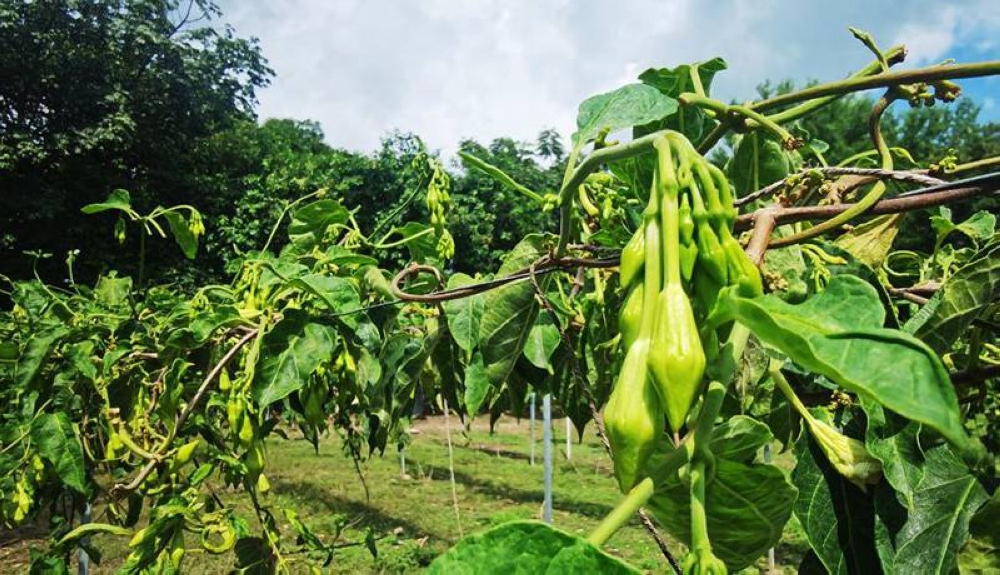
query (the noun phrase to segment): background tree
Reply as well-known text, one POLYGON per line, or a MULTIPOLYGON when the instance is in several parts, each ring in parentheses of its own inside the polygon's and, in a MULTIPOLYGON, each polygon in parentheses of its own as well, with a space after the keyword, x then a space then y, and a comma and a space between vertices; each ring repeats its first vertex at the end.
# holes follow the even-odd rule
MULTIPOLYGON (((539 229, 555 230, 556 221, 555 214, 541 212, 537 205, 519 194, 504 187, 478 170, 470 169, 453 183, 453 198, 456 204, 453 229, 456 245, 455 269, 469 272, 496 269, 502 254, 507 252, 526 234, 539 229)), ((472 140, 460 142, 459 150, 477 157, 501 169, 519 183, 539 193, 557 191, 561 182, 561 173, 565 166, 564 149, 557 133, 552 130, 545 130, 538 137, 537 151, 528 145, 508 138, 496 138, 488 147, 472 140), (538 162, 538 158, 554 160, 553 164, 547 168, 538 162)))
POLYGON ((59 252, 70 246, 85 246, 83 269, 106 264, 112 241, 105 221, 80 214, 80 206, 103 199, 113 188, 127 188, 139 207, 180 203, 200 204, 199 176, 192 173, 190 150, 198 147, 201 140, 239 121, 252 120, 257 89, 267 85, 271 74, 255 40, 238 38, 230 27, 213 25, 220 12, 210 0, 100 0, 24 2, 6 0, 0 4, 0 79, 0 189, 4 190, 6 208, 0 218, 6 272, 16 277, 26 276, 32 262, 19 253, 27 248, 59 252))

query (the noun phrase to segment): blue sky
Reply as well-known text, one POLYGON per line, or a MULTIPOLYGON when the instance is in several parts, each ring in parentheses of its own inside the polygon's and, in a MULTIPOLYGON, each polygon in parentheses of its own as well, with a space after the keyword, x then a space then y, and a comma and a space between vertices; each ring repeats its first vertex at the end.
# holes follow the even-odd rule
MULTIPOLYGON (((224 17, 243 36, 257 36, 278 77, 260 95, 260 116, 319 120, 331 145, 365 151, 377 148, 380 138, 393 128, 419 134, 431 147, 449 154, 463 137, 486 141, 503 135, 530 141, 544 128, 554 127, 567 136, 573 131, 577 105, 587 97, 633 81, 645 68, 668 66, 722 56, 731 68, 719 75, 713 94, 721 98, 752 99, 755 85, 765 80, 839 79, 870 60, 870 55, 847 31, 848 25, 870 30, 884 47, 903 42, 910 50, 905 66, 929 65, 950 57, 962 62, 1000 58, 1000 0, 933 1, 824 0, 620 0, 614 3, 596 0, 221 0, 224 17)), ((1000 120, 1000 79, 963 80, 964 91, 983 106, 983 118, 1000 120)))

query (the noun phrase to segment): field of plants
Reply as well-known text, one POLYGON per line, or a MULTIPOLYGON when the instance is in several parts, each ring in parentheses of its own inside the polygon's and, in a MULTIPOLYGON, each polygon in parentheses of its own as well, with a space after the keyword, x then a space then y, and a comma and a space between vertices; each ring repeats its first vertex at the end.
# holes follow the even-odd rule
MULTIPOLYGON (((795 86, 762 84, 760 99, 736 104, 712 98, 712 82, 728 65, 721 59, 644 70, 634 83, 583 99, 568 147, 547 130, 532 153, 510 140, 460 145, 458 171, 412 136, 395 135, 372 157, 331 149, 309 123, 254 121, 254 93, 272 74, 254 42, 175 19, 177 3, 96 1, 3 4, 0 45, 70 46, 63 57, 6 64, 21 81, 0 87, 0 183, 11 188, 11 210, 0 222, 0 507, 3 556, 21 572, 70 573, 84 555, 91 571, 125 573, 237 572, 632 573, 725 574, 775 567, 805 573, 979 573, 1000 571, 1000 236, 995 225, 1000 187, 1000 128, 977 123, 975 105, 960 102, 962 80, 1000 74, 1000 60, 903 68, 905 46, 885 47, 857 28, 859 69, 848 78, 795 86), (546 397, 581 443, 556 459, 553 522, 542 521, 541 467, 526 462, 528 397, 546 397), (122 30, 143 30, 148 59, 122 49, 122 30), (84 68, 89 92, 62 93, 84 68)), ((195 2, 209 16, 219 12, 210 2, 195 2)))

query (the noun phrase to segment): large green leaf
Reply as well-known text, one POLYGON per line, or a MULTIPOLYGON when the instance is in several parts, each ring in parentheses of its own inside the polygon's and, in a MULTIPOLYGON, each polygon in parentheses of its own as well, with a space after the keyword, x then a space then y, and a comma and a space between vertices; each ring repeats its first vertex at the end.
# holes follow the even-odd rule
POLYGON ((344 315, 338 315, 338 319, 353 329, 358 326, 359 316, 353 313, 361 309, 360 297, 354 283, 345 278, 320 274, 309 274, 293 280, 291 284, 304 290, 320 299, 331 312, 344 315))
POLYGON ((25 388, 33 381, 40 371, 43 364, 49 357, 56 344, 69 333, 69 329, 59 326, 42 329, 32 334, 19 358, 16 368, 16 383, 18 387, 25 388))
MULTIPOLYGON (((481 319, 484 309, 484 296, 480 295, 472 296, 443 302, 443 306, 447 320, 448 327, 452 337, 461 349, 467 353, 473 350, 478 340, 481 319)), ((474 278, 462 273, 456 273, 449 278, 447 285, 448 289, 458 288, 475 282, 474 278)))
POLYGON ((490 382, 487 370, 483 360, 481 352, 477 351, 473 355, 465 369, 464 380, 464 402, 466 411, 470 417, 475 417, 481 407, 486 399, 490 388, 490 382))
POLYGON ((93 214, 111 210, 116 210, 125 211, 130 209, 130 195, 128 191, 123 189, 115 189, 110 193, 108 197, 104 202, 89 204, 83 207, 81 211, 86 214, 93 214))
POLYGON ((545 316, 531 328, 524 347, 524 355, 527 360, 540 369, 544 369, 552 374, 553 368, 551 360, 553 353, 560 344, 561 338, 558 327, 548 320, 548 316, 545 316))
POLYGON ((808 279, 812 285, 812 289, 810 293, 822 291, 830 277, 841 275, 855 276, 863 280, 875 289, 882 304, 884 319, 883 324, 876 327, 899 328, 900 324, 895 312, 895 302, 883 284, 880 273, 845 249, 834 243, 818 241, 813 244, 820 248, 828 257, 818 257, 814 254, 809 256, 802 274, 803 279, 808 279))
MULTIPOLYGON (((526 339, 534 323, 538 310, 534 287, 530 282, 522 280, 505 285, 488 293, 484 302, 484 310, 479 329, 479 347, 482 351, 490 383, 497 387, 502 384, 512 370, 517 359, 522 353, 526 339)), ((546 253, 546 247, 551 241, 552 236, 533 234, 526 237, 510 252, 500 268, 498 275, 506 275, 528 267, 546 253)))
POLYGON ((965 265, 955 272, 934 295, 928 303, 905 324, 904 330, 923 340, 932 348, 940 353, 948 351, 953 343, 964 334, 973 321, 977 319, 988 306, 996 302, 1000 296, 1000 241, 987 246, 965 265))
POLYGON ((604 575, 625 574, 639 574, 638 570, 607 554, 585 540, 539 522, 519 521, 504 524, 483 533, 467 536, 454 547, 433 562, 427 572, 431 575, 493 575, 525 574, 574 575, 584 573, 599 573, 604 575))
POLYGON ((261 537, 241 537, 235 544, 233 550, 237 572, 243 575, 268 575, 275 572, 272 555, 269 550, 268 542, 261 537))
POLYGON ((642 84, 629 84, 611 92, 596 95, 587 99, 580 104, 577 119, 577 131, 572 137, 574 148, 581 148, 596 137, 601 130, 608 129, 613 132, 622 129, 654 122, 676 112, 679 106, 676 100, 665 95, 655 88, 642 84))
POLYGON ((775 292, 788 301, 801 301, 808 293, 808 287, 803 278, 803 273, 807 268, 800 245, 792 245, 785 248, 766 251, 764 257, 764 269, 769 273, 780 277, 782 281, 775 286, 775 292))
MULTIPOLYGON (((716 473, 706 487, 708 528, 713 550, 734 572, 751 564, 777 542, 788 519, 797 494, 796 488, 789 483, 781 470, 773 466, 752 463, 758 450, 774 438, 765 425, 746 416, 734 416, 714 428, 710 448, 717 461, 716 473)), ((662 467, 666 457, 674 448, 668 440, 657 447, 646 470, 648 475, 657 479, 656 492, 648 505, 659 521, 674 536, 685 542, 690 543, 690 489, 677 472, 669 473, 662 467)))
POLYGON ((728 419, 714 429, 710 443, 710 449, 715 456, 733 461, 748 463, 754 459, 758 450, 774 439, 770 429, 764 424, 750 417, 739 415, 728 419))
POLYGON ((32 424, 31 433, 32 440, 41 458, 51 465, 60 479, 65 485, 82 494, 87 492, 85 464, 83 452, 77 432, 66 413, 45 413, 38 416, 32 424))
POLYGON ((952 219, 952 210, 946 206, 940 206, 938 215, 930 216, 930 222, 937 235, 935 245, 939 246, 952 233, 961 233, 977 244, 992 237, 996 230, 996 215, 985 211, 977 212, 961 223, 955 224, 952 219))
MULTIPOLYGON (((167 345, 175 347, 192 349, 200 346, 207 342, 218 329, 236 325, 243 321, 238 309, 231 305, 220 305, 213 307, 210 311, 198 313, 188 324, 178 328, 170 330, 167 345)), ((179 323, 186 322, 189 318, 190 309, 185 305, 176 319, 179 323)))
POLYGON ((176 211, 168 211, 163 214, 174 237, 176 242, 184 254, 186 258, 191 259, 195 258, 199 244, 197 235, 194 234, 190 222, 180 213, 176 211))
POLYGON ((957 554, 968 538, 970 521, 975 513, 990 497, 950 446, 944 445, 927 451, 923 476, 913 496, 913 506, 909 511, 909 516, 896 538, 895 570, 900 574, 915 573, 933 573, 948 574, 955 567, 957 554))
POLYGON ((730 289, 720 300, 721 316, 739 321, 746 325, 764 342, 785 352, 793 361, 817 374, 825 376, 845 389, 873 399, 892 411, 933 428, 957 445, 965 446, 968 440, 960 419, 957 400, 948 374, 937 355, 923 343, 906 333, 880 328, 884 315, 876 291, 864 281, 852 276, 835 276, 824 291, 795 306, 775 296, 743 298, 730 289))
POLYGON ((345 224, 348 220, 349 214, 348 210, 336 200, 330 199, 320 199, 299 208, 294 211, 291 223, 288 228, 289 237, 293 243, 300 244, 316 243, 323 239, 329 226, 345 224))
POLYGON ((325 325, 308 322, 304 314, 286 313, 286 317, 270 332, 265 335, 252 387, 254 399, 262 406, 266 406, 287 396, 305 385, 309 377, 321 363, 330 359, 335 349, 336 339, 335 330, 325 325))
POLYGON ((875 510, 871 495, 863 492, 834 469, 823 452, 805 430, 795 446, 796 464, 792 477, 800 492, 794 510, 812 549, 830 574, 855 574, 878 573, 880 562, 875 545, 875 510))
POLYGON ((924 455, 918 440, 919 425, 886 411, 874 401, 862 399, 862 406, 866 413, 868 423, 866 431, 865 444, 867 450, 882 463, 884 477, 893 488, 901 504, 911 510, 914 505, 913 497, 917 486, 923 476, 924 455))
MULTIPOLYGON (((680 65, 674 68, 649 68, 638 77, 643 83, 654 87, 667 96, 675 99, 683 92, 696 92, 691 72, 696 67, 702 86, 707 94, 711 93, 711 84, 716 73, 726 69, 728 64, 722 59, 717 57, 704 62, 680 65)), ((636 136, 655 131, 665 129, 671 129, 680 132, 694 142, 702 137, 708 121, 704 111, 694 106, 684 106, 676 113, 659 122, 643 126, 636 131, 636 136)))
POLYGON ((113 274, 109 275, 102 275, 98 280, 94 289, 94 297, 97 302, 109 308, 115 309, 128 305, 133 291, 133 280, 129 277, 118 278, 113 274))
MULTIPOLYGON (((779 541, 797 494, 797 489, 790 484, 782 471, 772 465, 752 465, 718 458, 715 476, 706 488, 706 506, 708 529, 713 551, 734 572, 749 566, 779 541)), ((675 473, 659 479, 656 492, 647 505, 662 525, 675 537, 690 545, 690 489, 675 473)))

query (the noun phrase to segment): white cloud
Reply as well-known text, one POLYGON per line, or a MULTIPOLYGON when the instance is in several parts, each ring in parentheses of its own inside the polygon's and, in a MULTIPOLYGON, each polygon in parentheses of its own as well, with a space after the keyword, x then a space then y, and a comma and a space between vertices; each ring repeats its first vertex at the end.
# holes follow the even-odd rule
POLYGON ((332 145, 363 150, 372 150, 391 128, 417 132, 431 147, 451 152, 461 138, 470 137, 486 142, 501 135, 531 141, 541 129, 554 126, 567 136, 573 131, 577 104, 587 97, 631 81, 648 66, 668 66, 722 55, 731 69, 718 75, 716 95, 725 98, 751 99, 756 85, 764 80, 841 78, 871 58, 846 29, 851 24, 871 31, 884 45, 903 40, 910 46, 912 62, 925 63, 945 58, 959 39, 987 42, 1000 31, 1000 3, 995 0, 878 2, 856 0, 795 2, 775 0, 638 0, 613 3, 594 0, 529 1, 525 0, 425 0, 412 2, 377 0, 291 0, 283 2, 223 0, 224 17, 242 35, 259 36, 266 57, 278 74, 272 86, 261 92, 261 117, 290 117, 319 120, 332 145))
POLYGON ((899 29, 894 40, 893 44, 906 44, 908 51, 908 58, 912 61, 923 63, 939 58, 954 46, 958 20, 957 10, 952 6, 946 6, 940 8, 934 18, 923 21, 908 23, 899 29))

